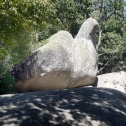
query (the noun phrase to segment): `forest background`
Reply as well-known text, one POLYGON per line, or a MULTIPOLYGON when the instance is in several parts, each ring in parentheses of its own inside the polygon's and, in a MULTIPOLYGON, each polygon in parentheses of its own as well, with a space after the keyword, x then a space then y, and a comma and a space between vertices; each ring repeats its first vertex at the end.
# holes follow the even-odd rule
POLYGON ((99 70, 98 74, 102 74, 107 73, 121 71, 121 70, 126 71, 126 1, 124 0, 1 0, 0 3, 0 94, 5 94, 16 93, 15 88, 15 83, 14 79, 10 75, 9 71, 13 65, 19 63, 31 53, 39 47, 45 44, 50 36, 61 30, 66 30, 70 32, 74 38, 75 37, 81 25, 87 18, 92 17, 96 19, 100 24, 101 28, 99 30, 97 34, 97 44, 96 46, 98 50, 99 56, 99 60, 98 67, 99 65, 99 70))

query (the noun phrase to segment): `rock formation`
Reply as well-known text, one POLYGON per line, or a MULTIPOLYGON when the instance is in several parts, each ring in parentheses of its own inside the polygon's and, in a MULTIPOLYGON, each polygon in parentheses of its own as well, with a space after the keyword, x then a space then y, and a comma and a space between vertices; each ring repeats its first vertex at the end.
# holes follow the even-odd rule
POLYGON ((126 94, 123 93, 119 91, 113 89, 97 88, 90 88, 84 87, 82 88, 75 88, 67 90, 50 91, 40 92, 31 92, 9 95, 1 95, 0 98, 0 126, 126 126, 126 94))
POLYGON ((49 42, 35 51, 27 58, 20 64, 16 65, 12 68, 11 73, 17 81, 16 85, 17 87, 18 92, 36 91, 49 90, 60 89, 76 87, 80 86, 89 85, 93 83, 96 77, 97 72, 97 68, 98 56, 95 46, 95 34, 99 24, 98 23, 95 19, 91 18, 88 18, 82 25, 75 39, 74 40, 71 34, 66 31, 61 31, 55 34, 49 38, 49 42))
POLYGON ((126 72, 122 71, 118 72, 116 72, 104 74, 97 76, 97 78, 94 84, 95 87, 97 87, 110 88, 115 89, 121 91, 124 93, 126 93, 126 72))

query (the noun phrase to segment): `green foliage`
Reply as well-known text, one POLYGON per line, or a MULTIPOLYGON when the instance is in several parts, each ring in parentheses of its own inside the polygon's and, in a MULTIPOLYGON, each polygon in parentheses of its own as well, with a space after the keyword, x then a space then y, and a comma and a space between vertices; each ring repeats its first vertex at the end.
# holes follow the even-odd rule
MULTIPOLYGON (((11 76, 10 74, 9 71, 6 71, 6 73, 3 74, 0 74, 0 94, 10 94, 10 93, 16 93, 15 82, 14 82, 14 79, 11 76)), ((0 73, 2 73, 1 71, 2 71, 2 69, 0 69, 0 73)), ((1 66, 0 68, 2 68, 1 66)), ((4 69, 3 70, 4 70, 4 69)))
POLYGON ((0 90, 0 94, 5 93, 8 89, 9 88, 11 89, 12 82, 12 78, 9 76, 9 72, 8 71, 14 63, 15 64, 21 62, 21 60, 30 54, 32 50, 32 45, 37 42, 36 41, 36 31, 40 29, 45 30, 47 24, 53 24, 53 20, 49 19, 49 15, 53 15, 54 13, 53 9, 51 9, 50 4, 46 1, 42 1, 36 0, 38 1, 26 0, 28 1, 22 0, 5 0, 7 1, 2 0, 1 2, 0 0, 0 31, 1 29, 0 36, 0 84, 1 88, 0 90))
POLYGON ((55 6, 56 12, 56 18, 58 18, 58 23, 61 29, 69 31, 74 37, 77 33, 81 24, 83 23, 84 19, 90 18, 89 17, 90 12, 91 14, 91 1, 81 0, 64 0, 66 1, 62 0, 56 0, 55 3, 54 8, 55 6))
POLYGON ((54 13, 54 15, 48 15, 49 19, 53 19, 54 21, 52 25, 52 23, 47 25, 46 24, 46 29, 44 31, 40 29, 38 31, 39 37, 39 41, 47 38, 53 34, 61 30, 66 30, 68 31, 75 37, 79 29, 79 28, 85 19, 89 18, 89 14, 91 13, 91 1, 83 0, 78 0, 80 1, 74 0, 56 0, 51 3, 54 13))
POLYGON ((95 3, 95 5, 94 9, 92 13, 92 16, 97 19, 100 23, 101 28, 102 30, 101 43, 99 50, 99 74, 123 70, 125 70, 126 66, 125 54, 126 50, 126 24, 126 18, 124 12, 125 1, 115 0, 111 0, 107 1, 105 0, 101 0, 98 2, 97 0, 93 3, 95 3))

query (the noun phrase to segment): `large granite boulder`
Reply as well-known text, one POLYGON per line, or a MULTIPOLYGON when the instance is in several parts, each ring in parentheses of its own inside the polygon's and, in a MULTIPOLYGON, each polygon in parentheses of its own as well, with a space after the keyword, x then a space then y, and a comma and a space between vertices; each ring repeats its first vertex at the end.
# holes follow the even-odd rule
POLYGON ((18 92, 38 91, 47 90, 60 89, 76 87, 80 86, 89 85, 93 83, 96 77, 97 72, 97 68, 98 56, 97 51, 95 47, 95 34, 99 24, 98 23, 95 19, 91 18, 88 18, 82 25, 75 39, 71 36, 71 34, 66 31, 61 31, 55 34, 49 38, 49 42, 35 51, 20 64, 16 65, 12 68, 11 73, 17 81, 16 85, 17 87, 18 92))
POLYGON ((97 78, 94 84, 92 85, 98 87, 110 88, 118 90, 123 92, 126 93, 126 72, 122 71, 118 72, 116 72, 104 74, 97 76, 97 78))
POLYGON ((84 87, 82 88, 75 88, 67 90, 62 90, 52 91, 24 93, 9 95, 1 95, 0 98, 0 126, 55 126, 109 126, 126 126, 126 94, 123 93, 119 91, 113 89, 97 88, 89 88, 84 87))

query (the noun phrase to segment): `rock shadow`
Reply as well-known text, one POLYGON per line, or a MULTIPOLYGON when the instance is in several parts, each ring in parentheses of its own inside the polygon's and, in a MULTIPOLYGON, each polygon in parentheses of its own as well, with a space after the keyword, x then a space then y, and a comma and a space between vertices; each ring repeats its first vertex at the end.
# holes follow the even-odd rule
POLYGON ((78 88, 66 90, 44 91, 46 92, 35 92, 23 93, 11 95, 6 95, 0 96, 0 125, 2 126, 6 125, 25 126, 54 126, 52 125, 59 126, 125 126, 126 122, 126 95, 123 93, 119 91, 111 89, 101 88, 96 88, 84 87, 82 88, 78 88))

